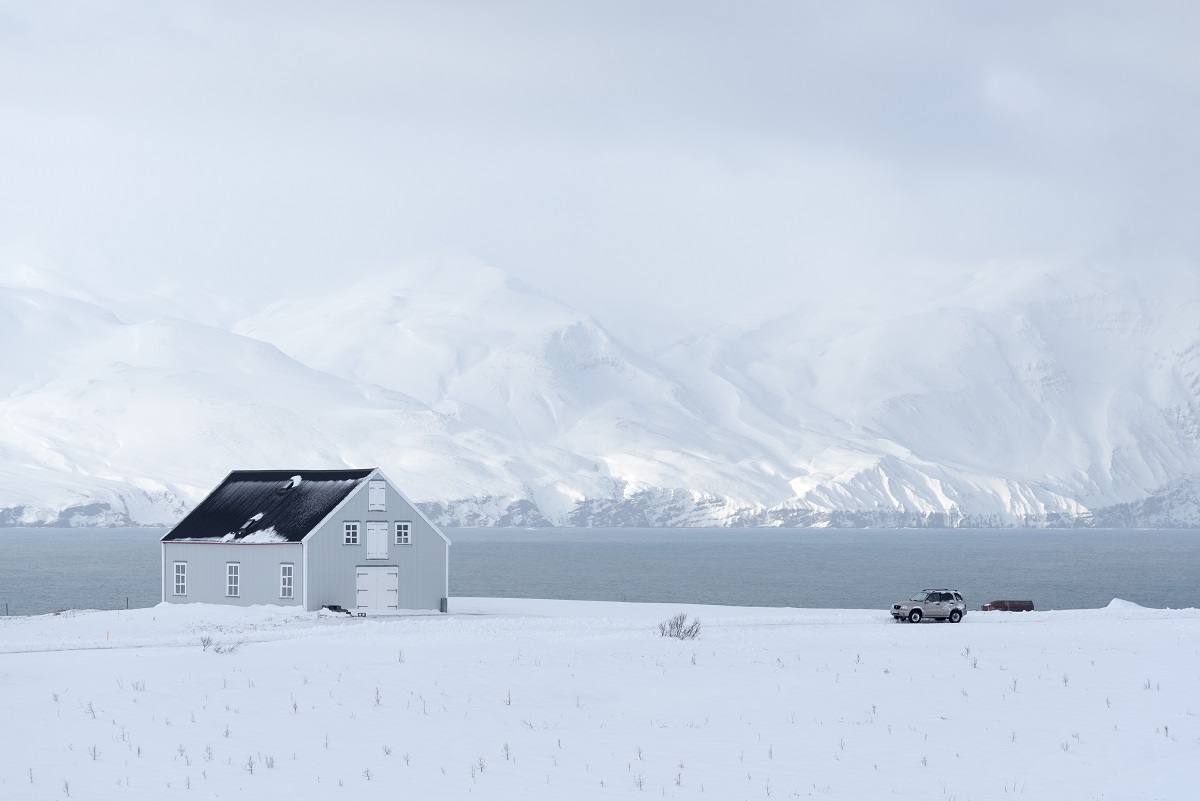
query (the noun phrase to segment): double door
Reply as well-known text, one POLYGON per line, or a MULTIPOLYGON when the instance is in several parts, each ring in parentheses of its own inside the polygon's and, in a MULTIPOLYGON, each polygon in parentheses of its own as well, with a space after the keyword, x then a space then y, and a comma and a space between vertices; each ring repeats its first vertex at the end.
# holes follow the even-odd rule
POLYGON ((373 610, 398 609, 398 567, 377 566, 379 567, 357 567, 357 609, 362 611, 373 610))

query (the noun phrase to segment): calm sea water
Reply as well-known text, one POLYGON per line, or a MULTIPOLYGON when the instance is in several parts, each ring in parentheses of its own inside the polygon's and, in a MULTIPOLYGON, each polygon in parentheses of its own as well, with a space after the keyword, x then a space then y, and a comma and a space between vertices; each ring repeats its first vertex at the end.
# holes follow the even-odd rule
MULTIPOLYGON (((1040 609, 1101 607, 1116 597, 1153 607, 1200 607, 1200 532, 1176 531, 805 530, 723 529, 561 529, 539 530, 451 529, 451 595, 466 596, 681 602, 738 605, 882 609, 924 587, 951 587, 964 592, 971 607, 996 598, 1033 599, 1040 609)), ((149 607, 159 601, 159 529, 0 529, 0 604, 8 603, 10 614, 37 614, 68 608, 149 607)))

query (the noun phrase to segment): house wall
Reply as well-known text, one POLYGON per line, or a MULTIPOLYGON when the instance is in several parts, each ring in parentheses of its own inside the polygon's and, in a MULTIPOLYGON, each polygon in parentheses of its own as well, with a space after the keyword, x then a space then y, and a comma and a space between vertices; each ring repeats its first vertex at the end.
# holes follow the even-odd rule
POLYGON ((308 539, 308 609, 315 610, 326 604, 337 604, 353 611, 357 605, 356 567, 361 566, 396 566, 399 570, 398 606, 402 609, 439 609, 441 599, 448 596, 447 576, 448 544, 401 496, 388 481, 385 512, 368 512, 368 484, 364 483, 331 518, 324 522, 308 539), (367 559, 366 526, 367 522, 387 522, 387 559, 367 559), (411 522, 411 545, 395 545, 394 524, 397 520, 411 522), (343 524, 346 520, 360 522, 359 544, 343 545, 343 524))
POLYGON ((163 599, 175 603, 209 603, 246 606, 256 604, 301 605, 303 597, 303 546, 299 543, 247 544, 169 542, 162 543, 163 599), (226 597, 226 565, 230 562, 240 563, 240 595, 236 598, 226 597), (293 599, 280 599, 280 566, 283 562, 293 564, 293 599), (174 564, 177 560, 187 562, 187 595, 174 596, 174 564))

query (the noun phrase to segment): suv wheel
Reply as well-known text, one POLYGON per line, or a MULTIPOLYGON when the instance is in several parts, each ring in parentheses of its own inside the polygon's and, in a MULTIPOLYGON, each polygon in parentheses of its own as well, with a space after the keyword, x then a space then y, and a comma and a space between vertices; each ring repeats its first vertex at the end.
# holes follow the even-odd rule
POLYGON ((912 609, 908 616, 908 620, 912 623, 919 623, 922 618, 922 613, 920 609, 912 609))
POLYGON ((950 623, 957 623, 961 621, 962 615, 960 610, 955 609, 950 612, 949 619, 950 623))

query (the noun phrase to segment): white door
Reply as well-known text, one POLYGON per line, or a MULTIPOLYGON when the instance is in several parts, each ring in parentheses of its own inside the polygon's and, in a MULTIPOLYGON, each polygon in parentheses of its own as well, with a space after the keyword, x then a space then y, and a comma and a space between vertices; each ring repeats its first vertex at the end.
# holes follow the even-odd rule
POLYGON ((368 510, 372 512, 382 512, 386 511, 386 482, 381 480, 373 480, 368 483, 368 510))
POLYGON ((392 567, 381 570, 381 580, 383 608, 390 609, 398 609, 398 568, 392 567))
POLYGON ((387 550, 388 545, 387 541, 388 527, 388 522, 366 522, 366 531, 367 559, 387 559, 388 555, 387 550))
POLYGON ((357 572, 357 606, 358 610, 391 609, 398 609, 398 567, 358 567, 357 572))

